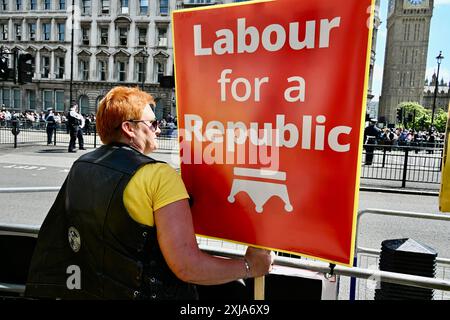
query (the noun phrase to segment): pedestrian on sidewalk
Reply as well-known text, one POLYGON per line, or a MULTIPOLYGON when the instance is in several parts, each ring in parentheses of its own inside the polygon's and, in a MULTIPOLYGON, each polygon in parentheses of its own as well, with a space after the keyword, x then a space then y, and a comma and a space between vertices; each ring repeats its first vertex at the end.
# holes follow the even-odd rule
POLYGON ((158 147, 156 138, 160 131, 152 108, 155 104, 152 96, 136 88, 114 87, 100 102, 97 115, 97 131, 104 145, 97 149, 80 157, 73 166, 40 230, 35 251, 31 263, 26 291, 26 296, 37 297, 81 299, 197 299, 198 295, 195 284, 206 285, 222 284, 244 278, 262 276, 270 271, 273 260, 270 251, 248 247, 244 259, 226 259, 210 255, 200 250, 197 243, 188 199, 189 195, 179 174, 167 164, 146 156, 158 147))
POLYGON ((54 132, 56 129, 56 121, 55 117, 53 113, 53 109, 49 109, 48 112, 47 116, 45 118, 46 125, 47 139, 47 145, 51 145, 52 143, 54 132))

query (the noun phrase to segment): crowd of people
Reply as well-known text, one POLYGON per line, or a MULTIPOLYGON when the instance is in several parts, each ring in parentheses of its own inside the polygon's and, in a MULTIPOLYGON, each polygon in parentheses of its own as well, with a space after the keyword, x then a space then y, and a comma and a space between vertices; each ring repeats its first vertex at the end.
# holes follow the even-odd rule
MULTIPOLYGON (((380 144, 398 146, 425 146, 441 142, 443 142, 445 134, 437 132, 436 130, 416 130, 409 128, 386 128, 380 129, 376 127, 376 122, 372 120, 367 127, 367 130, 376 130, 368 136, 375 136, 376 141, 367 139, 367 134, 365 134, 364 141, 365 144, 380 144), (370 129, 372 125, 377 129, 370 129)), ((10 111, 6 109, 0 110, 0 126, 10 126, 10 122, 15 119, 23 123, 23 128, 46 128, 48 124, 47 118, 49 115, 50 110, 52 111, 52 123, 55 122, 55 128, 67 128, 68 120, 67 113, 63 112, 56 112, 51 109, 47 110, 47 112, 23 111, 24 112, 10 111)), ((96 121, 96 115, 92 113, 90 114, 81 114, 84 120, 83 133, 89 135, 93 133, 93 126, 96 121)), ((177 127, 177 117, 172 116, 169 112, 167 116, 159 121, 159 127, 169 130, 175 130, 177 127)))
POLYGON ((375 148, 377 146, 386 146, 384 151, 391 151, 391 147, 413 147, 413 148, 417 154, 420 150, 424 150, 428 153, 433 153, 433 148, 435 148, 444 142, 445 133, 438 133, 435 129, 425 130, 417 130, 406 128, 388 128, 386 127, 382 129, 377 126, 377 119, 371 119, 364 130, 364 139, 363 137, 365 153, 365 165, 372 165, 375 148))
POLYGON ((386 128, 380 129, 375 126, 376 122, 372 121, 365 130, 370 132, 365 134, 364 143, 367 144, 375 144, 399 146, 420 146, 422 147, 433 146, 444 141, 445 133, 440 133, 433 129, 429 130, 416 130, 409 128, 386 128), (371 126, 375 127, 377 129, 371 129, 371 126))
MULTIPOLYGON (((23 123, 24 128, 47 128, 47 117, 49 116, 49 112, 52 111, 53 120, 56 124, 57 128, 65 128, 68 122, 67 112, 56 112, 52 109, 49 109, 45 112, 25 111, 21 112, 15 111, 10 111, 4 108, 0 110, 0 126, 10 126, 12 120, 18 120, 23 123)), ((170 130, 170 129, 175 130, 177 127, 177 117, 169 113, 167 116, 159 121, 159 127, 170 130)), ((89 135, 93 132, 93 126, 96 121, 96 115, 92 113, 88 114, 82 114, 85 122, 85 125, 83 129, 83 133, 89 135)))
MULTIPOLYGON (((75 141, 78 140, 78 150, 85 150, 84 145, 84 140, 83 135, 88 135, 95 134, 96 126, 96 115, 92 113, 88 114, 83 114, 78 112, 78 105, 74 103, 68 112, 57 112, 52 107, 43 112, 38 112, 30 110, 20 112, 7 110, 3 105, 0 110, 0 127, 12 128, 16 125, 19 130, 25 129, 29 129, 46 131, 47 137, 47 145, 52 145, 56 139, 56 132, 61 131, 70 135, 70 140, 68 152, 76 152, 75 141), (77 106, 77 110, 76 114, 72 111, 73 106, 77 106), (76 120, 69 115, 71 114, 75 115, 76 120)), ((164 117, 157 121, 160 132, 159 136, 167 138, 177 138, 178 134, 177 121, 177 117, 169 113, 164 117)))
MULTIPOLYGON (((24 128, 45 128, 47 125, 47 118, 51 110, 57 127, 65 127, 68 121, 67 116, 65 112, 55 112, 53 109, 49 109, 45 112, 25 111, 21 112, 15 111, 10 111, 6 109, 2 109, 0 112, 0 126, 10 126, 12 120, 17 120, 21 122, 24 128)), ((84 133, 87 134, 91 134, 93 130, 92 129, 92 124, 95 123, 95 114, 83 114, 82 115, 86 122, 84 133)))

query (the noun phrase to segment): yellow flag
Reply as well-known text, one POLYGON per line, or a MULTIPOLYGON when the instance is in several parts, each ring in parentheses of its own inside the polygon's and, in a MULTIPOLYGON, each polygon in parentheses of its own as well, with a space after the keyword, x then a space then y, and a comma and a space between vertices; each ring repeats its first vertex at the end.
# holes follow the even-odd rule
POLYGON ((450 128, 450 104, 449 107, 449 112, 447 120, 445 140, 443 158, 442 175, 442 179, 440 192, 439 199, 439 207, 440 211, 445 212, 450 212, 450 146, 449 142, 450 128))

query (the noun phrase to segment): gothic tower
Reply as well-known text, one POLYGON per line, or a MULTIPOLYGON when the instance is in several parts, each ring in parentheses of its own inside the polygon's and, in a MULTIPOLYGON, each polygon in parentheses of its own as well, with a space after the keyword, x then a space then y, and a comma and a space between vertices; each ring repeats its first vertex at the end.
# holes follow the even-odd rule
POLYGON ((387 33, 383 79, 379 111, 379 121, 388 124, 396 124, 396 109, 398 104, 405 101, 413 101, 419 103, 422 101, 429 39, 430 25, 433 10, 434 0, 390 0, 388 8, 387 29, 387 33))

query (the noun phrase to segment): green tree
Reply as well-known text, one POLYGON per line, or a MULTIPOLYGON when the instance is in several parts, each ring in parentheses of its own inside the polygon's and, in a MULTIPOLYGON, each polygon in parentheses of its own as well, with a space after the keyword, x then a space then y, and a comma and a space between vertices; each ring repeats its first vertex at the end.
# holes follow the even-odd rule
POLYGON ((416 102, 402 102, 397 106, 397 110, 403 109, 403 120, 400 124, 401 127, 412 128, 416 130, 427 130, 431 124, 431 111, 426 109, 422 106, 416 102))
POLYGON ((448 114, 442 109, 438 109, 437 113, 435 113, 434 125, 437 131, 440 132, 445 132, 446 128, 447 118, 448 114))

